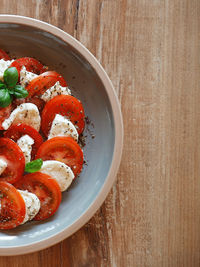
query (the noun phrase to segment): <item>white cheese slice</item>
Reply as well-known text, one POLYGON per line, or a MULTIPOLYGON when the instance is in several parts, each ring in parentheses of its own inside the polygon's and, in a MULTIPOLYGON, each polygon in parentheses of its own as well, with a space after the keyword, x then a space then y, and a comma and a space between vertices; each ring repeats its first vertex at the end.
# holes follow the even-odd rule
POLYGON ((7 61, 3 59, 0 59, 0 80, 4 81, 3 80, 3 76, 4 72, 11 64, 14 60, 7 60, 7 61))
POLYGON ((44 161, 41 170, 40 168, 40 172, 44 173, 49 175, 57 181, 59 185, 62 192, 66 190, 71 184, 74 178, 74 174, 69 166, 61 162, 53 160, 47 160, 49 161, 44 161))
POLYGON ((19 139, 18 139, 17 143, 18 145, 21 149, 24 155, 25 159, 25 163, 27 163, 31 161, 31 159, 32 145, 34 144, 34 140, 28 135, 25 135, 23 136, 19 139))
POLYGON ((25 203, 26 207, 26 212, 24 220, 22 223, 23 224, 28 221, 32 220, 36 215, 39 212, 40 208, 40 201, 36 195, 27 191, 19 190, 18 191, 21 195, 25 203))
POLYGON ((12 111, 9 118, 5 120, 4 121, 2 124, 3 129, 6 130, 14 123, 15 124, 20 123, 24 123, 35 128, 38 132, 40 128, 41 119, 37 106, 31 103, 24 103, 22 104, 12 111))
POLYGON ((78 141, 78 133, 75 127, 72 122, 63 116, 62 115, 56 114, 56 115, 52 123, 52 125, 49 134, 48 139, 50 139, 57 136, 68 136, 72 137, 75 141, 78 141))
POLYGON ((46 102, 50 101, 53 98, 58 95, 71 95, 71 92, 69 88, 67 87, 62 87, 59 82, 59 81, 55 83, 55 85, 46 90, 44 94, 41 96, 41 100, 42 99, 46 102))
POLYGON ((2 174, 7 167, 7 162, 5 160, 1 159, 0 160, 0 176, 2 174))
POLYGON ((34 78, 38 77, 38 75, 34 73, 27 71, 25 66, 22 66, 20 73, 20 82, 23 87, 26 87, 34 78))

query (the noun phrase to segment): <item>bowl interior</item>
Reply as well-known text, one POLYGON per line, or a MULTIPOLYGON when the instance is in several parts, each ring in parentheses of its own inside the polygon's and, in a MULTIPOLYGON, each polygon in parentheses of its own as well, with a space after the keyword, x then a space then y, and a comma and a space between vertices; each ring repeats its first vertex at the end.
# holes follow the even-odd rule
POLYGON ((82 55, 69 44, 51 34, 34 27, 17 24, 7 23, 0 23, 0 37, 1 43, 0 48, 10 52, 10 56, 23 57, 28 56, 37 58, 51 69, 61 73, 63 75, 72 91, 73 95, 81 100, 85 109, 86 115, 92 123, 86 125, 84 134, 86 136, 86 145, 84 148, 84 153, 86 164, 81 174, 74 182, 67 192, 62 193, 63 200, 58 211, 54 216, 47 220, 42 222, 31 222, 12 230, 0 232, 0 248, 6 248, 17 246, 25 246, 48 238, 62 231, 74 223, 89 207, 94 201, 101 189, 107 176, 112 159, 114 149, 115 133, 115 129, 111 105, 107 94, 103 84, 95 71, 82 55))

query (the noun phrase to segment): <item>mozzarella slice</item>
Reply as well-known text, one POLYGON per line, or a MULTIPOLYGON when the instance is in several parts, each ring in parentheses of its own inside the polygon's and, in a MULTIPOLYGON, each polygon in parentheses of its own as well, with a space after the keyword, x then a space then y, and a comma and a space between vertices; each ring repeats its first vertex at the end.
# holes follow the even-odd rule
POLYGON ((75 141, 78 141, 78 133, 75 127, 72 122, 63 116, 58 114, 57 113, 52 123, 52 125, 49 134, 48 139, 50 139, 57 136, 68 136, 72 137, 75 141))
POLYGON ((26 212, 24 220, 22 223, 23 224, 28 221, 32 220, 36 215, 39 212, 40 208, 40 201, 36 195, 27 191, 19 190, 18 191, 21 195, 25 203, 26 207, 26 212))
POLYGON ((34 73, 27 71, 25 66, 22 66, 20 73, 20 82, 22 86, 26 87, 34 78, 38 77, 38 75, 34 73))
POLYGON ((25 159, 25 163, 27 163, 31 161, 31 159, 32 145, 34 144, 34 140, 28 135, 25 135, 23 136, 19 139, 18 139, 17 143, 18 145, 21 149, 24 155, 25 159))
POLYGON ((14 60, 7 60, 7 61, 3 59, 0 59, 0 80, 4 81, 3 80, 3 76, 4 72, 11 64, 14 60))
POLYGON ((0 176, 2 174, 7 167, 7 162, 2 159, 0 159, 0 176))
POLYGON ((56 82, 54 86, 51 87, 47 90, 45 92, 41 97, 41 99, 42 99, 46 102, 50 101, 53 98, 58 95, 71 95, 71 92, 69 88, 67 87, 62 87, 59 82, 56 82))
POLYGON ((49 175, 57 181, 59 185, 62 192, 66 190, 71 184, 74 178, 74 174, 69 166, 61 162, 53 160, 48 160, 50 161, 44 161, 41 170, 40 168, 40 172, 44 173, 49 175))
POLYGON ((39 132, 41 120, 39 112, 37 106, 31 103, 24 103, 22 104, 12 111, 9 118, 5 120, 4 121, 2 124, 3 129, 6 130, 14 123, 15 124, 20 123, 24 123, 31 126, 37 130, 39 132))

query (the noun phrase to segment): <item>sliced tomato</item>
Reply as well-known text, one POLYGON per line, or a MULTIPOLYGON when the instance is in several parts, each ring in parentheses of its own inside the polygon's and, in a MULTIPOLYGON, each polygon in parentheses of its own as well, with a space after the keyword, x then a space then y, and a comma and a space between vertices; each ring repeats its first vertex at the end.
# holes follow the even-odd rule
POLYGON ((14 99, 12 103, 12 110, 13 110, 19 106, 20 104, 27 103, 31 103, 35 104, 38 108, 39 111, 41 112, 43 109, 45 105, 45 101, 40 98, 36 96, 35 97, 29 98, 14 99))
POLYGON ((66 117, 67 118, 75 125, 79 134, 83 132, 85 123, 84 121, 85 113, 84 115, 84 110, 81 102, 76 98, 72 96, 68 95, 59 95, 50 100, 45 106, 42 113, 42 125, 41 123, 42 130, 46 136, 47 136, 51 127, 51 125, 54 119, 56 114, 59 114, 66 117))
POLYGON ((83 164, 83 154, 82 150, 78 144, 70 137, 56 137, 51 139, 50 139, 43 143, 38 150, 36 157, 37 158, 41 158, 44 160, 56 160, 64 163, 70 167, 74 173, 76 177, 81 171, 83 164))
POLYGON ((60 188, 56 180, 52 178, 48 175, 43 173, 37 172, 25 175, 22 179, 18 181, 15 185, 18 189, 24 190, 28 190, 28 191, 33 193, 38 197, 40 201, 41 207, 38 214, 33 218, 36 220, 43 220, 48 218, 54 214, 58 208, 61 202, 61 193, 60 188))
POLYGON ((31 97, 37 95, 42 95, 45 91, 51 87, 52 87, 58 80, 61 85, 61 86, 65 87, 67 86, 66 82, 62 76, 58 73, 54 71, 49 71, 42 73, 42 74, 35 78, 30 82, 26 88, 27 89, 29 93, 29 97, 31 97))
POLYGON ((11 63, 10 67, 16 67, 18 71, 19 76, 20 78, 20 73, 22 66, 25 66, 27 71, 32 72, 36 74, 40 74, 46 71, 47 70, 46 67, 37 60, 33 58, 29 57, 25 57, 17 59, 11 63))
POLYGON ((9 60, 10 60, 10 57, 9 56, 4 50, 0 49, 0 59, 9 60))
POLYGON ((7 165, 8 165, 4 171, 0 176, 0 181, 4 181, 8 182, 12 184, 17 181, 22 177, 24 171, 25 165, 25 160, 24 155, 22 151, 18 145, 12 140, 8 138, 0 138, 0 159, 6 161, 7 165))
POLYGON ((13 140, 16 142, 20 138, 24 135, 28 135, 29 136, 34 140, 34 144, 32 146, 32 161, 35 157, 35 155, 38 149, 43 142, 43 139, 41 135, 32 127, 28 125, 24 124, 15 124, 17 125, 12 125, 8 130, 4 132, 4 136, 13 140))
POLYGON ((40 113, 43 109, 45 105, 45 101, 40 98, 41 97, 35 96, 34 97, 28 98, 26 98, 26 103, 31 103, 35 104, 38 108, 38 109, 40 113))
POLYGON ((9 117, 12 110, 12 105, 10 105, 4 108, 0 108, 0 130, 4 130, 2 126, 2 122, 9 117))
POLYGON ((0 201, 1 205, 0 214, 0 229, 11 229, 16 227, 22 223, 25 217, 26 212, 26 208, 25 203, 21 195, 14 186, 6 182, 4 182, 0 181, 0 201))
POLYGON ((13 100, 12 103, 12 111, 20 105, 26 102, 26 99, 24 98, 17 99, 17 98, 13 100))

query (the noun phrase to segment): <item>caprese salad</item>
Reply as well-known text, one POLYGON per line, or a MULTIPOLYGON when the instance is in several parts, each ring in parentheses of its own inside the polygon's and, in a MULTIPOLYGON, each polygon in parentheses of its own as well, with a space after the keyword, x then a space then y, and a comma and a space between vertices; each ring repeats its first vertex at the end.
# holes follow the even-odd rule
POLYGON ((43 220, 48 218, 56 212, 61 202, 61 192, 65 191, 71 184, 73 180, 80 174, 83 164, 83 153, 79 143, 79 135, 83 133, 85 122, 85 116, 83 107, 80 101, 72 95, 70 90, 61 74, 50 70, 34 58, 26 57, 15 59, 10 59, 9 55, 4 51, 0 49, 0 229, 9 229, 14 228, 31 220, 43 220))

